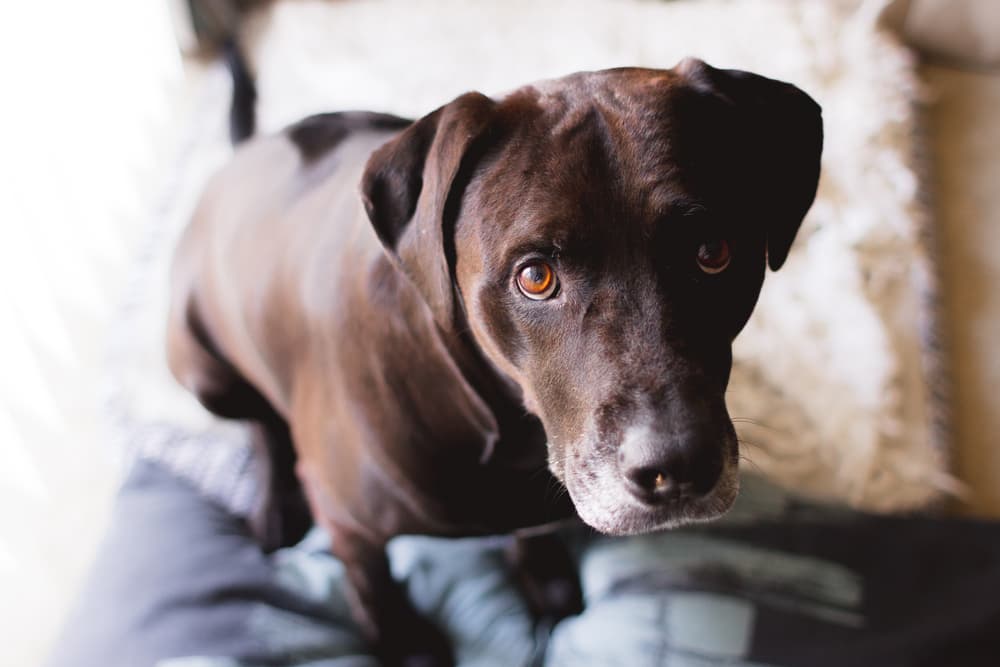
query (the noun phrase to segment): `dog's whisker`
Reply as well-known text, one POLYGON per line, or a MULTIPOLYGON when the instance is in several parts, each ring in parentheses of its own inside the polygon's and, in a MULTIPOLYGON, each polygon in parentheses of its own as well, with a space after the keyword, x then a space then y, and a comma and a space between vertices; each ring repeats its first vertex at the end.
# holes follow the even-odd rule
POLYGON ((759 421, 751 418, 743 417, 731 417, 731 421, 738 423, 749 423, 762 426, 767 426, 759 421))
POLYGON ((757 442, 752 441, 741 438, 737 438, 737 442, 739 443, 741 447, 744 446, 762 451, 767 452, 769 451, 768 447, 757 442))
MULTIPOLYGON (((785 462, 789 465, 808 466, 807 458, 800 455, 794 455, 790 453, 781 454, 776 452, 765 445, 741 439, 737 439, 740 445, 759 450, 763 452, 767 453, 768 457, 774 460, 779 460, 785 462)), ((744 451, 741 449, 740 456, 743 457, 744 451)))
POLYGON ((545 492, 546 500, 549 502, 554 502, 560 500, 568 491, 565 487, 554 478, 550 478, 550 479, 545 492))
MULTIPOLYGON (((528 478, 531 482, 535 482, 541 476, 545 475, 549 473, 548 467, 543 465, 528 474, 528 478)), ((550 481, 555 481, 554 478, 550 477, 550 481)))
POLYGON ((763 475, 764 473, 763 469, 755 462, 748 456, 740 454, 740 461, 745 461, 755 469, 759 473, 763 475))
POLYGON ((779 428, 751 418, 743 417, 731 417, 731 421, 736 424, 749 424, 769 431, 779 435, 789 435, 789 431, 787 429, 779 428))
POLYGON ((755 419, 743 417, 732 417, 731 420, 733 423, 744 424, 750 424, 762 428, 777 432, 780 430, 765 423, 755 419))

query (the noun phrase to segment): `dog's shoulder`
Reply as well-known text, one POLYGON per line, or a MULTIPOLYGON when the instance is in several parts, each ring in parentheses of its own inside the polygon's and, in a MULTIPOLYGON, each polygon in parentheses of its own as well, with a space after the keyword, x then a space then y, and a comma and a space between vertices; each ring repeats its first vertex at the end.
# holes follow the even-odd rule
POLYGON ((390 132, 400 130, 411 124, 411 120, 389 114, 364 111, 345 111, 318 114, 307 117, 288 127, 284 132, 299 152, 303 160, 308 163, 318 160, 335 148, 346 138, 354 133, 369 131, 374 132, 390 132))

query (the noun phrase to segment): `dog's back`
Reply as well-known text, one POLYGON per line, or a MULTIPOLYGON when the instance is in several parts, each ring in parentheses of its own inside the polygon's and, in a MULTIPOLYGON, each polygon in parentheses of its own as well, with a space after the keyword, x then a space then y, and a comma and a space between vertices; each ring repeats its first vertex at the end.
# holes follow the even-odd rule
MULTIPOLYGON (((261 393, 282 416, 287 412, 296 341, 274 332, 306 332, 325 325, 346 287, 382 250, 361 205, 357 187, 367 155, 393 135, 391 116, 349 114, 326 114, 306 119, 277 135, 253 139, 239 147, 234 156, 210 181, 178 248, 172 273, 169 357, 173 373, 213 410, 215 395, 223 393, 222 370, 205 373, 206 353, 217 357, 261 393)), ((240 409, 223 410, 228 416, 241 417, 240 409)))

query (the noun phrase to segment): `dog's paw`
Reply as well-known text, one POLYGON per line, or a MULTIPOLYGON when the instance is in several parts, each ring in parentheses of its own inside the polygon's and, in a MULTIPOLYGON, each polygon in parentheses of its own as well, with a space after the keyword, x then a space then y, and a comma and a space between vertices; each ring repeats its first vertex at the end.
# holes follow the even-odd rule
POLYGON ((548 534, 516 540, 508 553, 516 583, 524 596, 530 611, 534 617, 555 622, 567 617, 579 614, 583 609, 583 597, 580 582, 572 559, 566 546, 557 534, 548 534))
POLYGON ((445 661, 439 656, 423 654, 411 655, 404 658, 402 663, 400 663, 401 667, 452 667, 453 661, 449 658, 445 661))
POLYGON ((400 628, 396 631, 379 646, 381 663, 387 667, 452 667, 454 663, 450 642, 444 634, 433 624, 421 618, 407 623, 405 628, 400 628))
POLYGON ((583 610, 582 592, 578 579, 572 575, 543 581, 535 581, 533 594, 528 595, 529 606, 534 614, 538 617, 551 619, 556 622, 564 618, 580 614, 583 610))
POLYGON ((518 584, 527 602, 529 610, 535 618, 543 619, 556 622, 568 617, 580 614, 583 610, 582 592, 578 579, 571 575, 546 578, 542 578, 536 575, 522 573, 518 584))

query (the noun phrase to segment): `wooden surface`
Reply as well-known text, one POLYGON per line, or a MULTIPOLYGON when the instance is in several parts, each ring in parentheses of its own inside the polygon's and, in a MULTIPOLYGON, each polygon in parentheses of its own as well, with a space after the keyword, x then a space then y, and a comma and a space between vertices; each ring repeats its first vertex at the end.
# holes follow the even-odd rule
POLYGON ((970 487, 970 495, 957 506, 961 513, 1000 519, 1000 73, 987 74, 967 72, 927 65, 922 69, 931 97, 928 116, 937 217, 942 254, 941 265, 947 318, 945 329, 950 338, 955 422, 955 471, 970 487))

